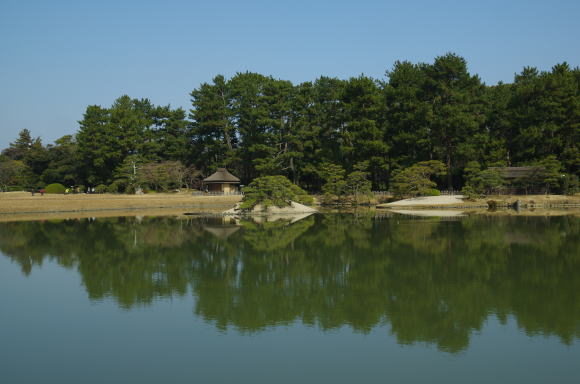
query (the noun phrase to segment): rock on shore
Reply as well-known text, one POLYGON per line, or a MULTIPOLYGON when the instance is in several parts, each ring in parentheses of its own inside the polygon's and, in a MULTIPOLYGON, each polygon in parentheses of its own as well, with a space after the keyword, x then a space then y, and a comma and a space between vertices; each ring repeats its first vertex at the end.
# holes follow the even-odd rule
POLYGON ((274 206, 270 206, 266 208, 260 204, 256 205, 252 210, 247 211, 243 211, 239 209, 239 202, 235 207, 224 212, 223 211, 223 215, 276 215, 291 214, 289 215, 298 214, 313 213, 317 212, 317 210, 302 204, 292 201, 289 206, 283 207, 274 206))

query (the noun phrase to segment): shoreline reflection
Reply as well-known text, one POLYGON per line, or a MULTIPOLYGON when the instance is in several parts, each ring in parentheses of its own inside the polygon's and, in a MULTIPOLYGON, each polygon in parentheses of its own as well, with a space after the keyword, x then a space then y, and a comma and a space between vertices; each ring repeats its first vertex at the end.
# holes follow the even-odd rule
POLYGON ((212 217, 176 218, 158 217, 0 223, 0 251, 19 265, 25 276, 48 260, 79 273, 89 298, 95 302, 111 296, 122 309, 151 305, 158 299, 193 295, 193 313, 219 329, 234 328, 241 332, 259 332, 270 327, 300 322, 327 331, 347 325, 360 332, 366 333, 377 327, 387 326, 400 344, 430 343, 447 352, 467 350, 471 334, 480 330, 490 315, 504 323, 513 316, 521 330, 530 335, 556 335, 562 343, 569 344, 580 337, 580 274, 580 219, 573 217, 512 217, 470 216, 455 220, 430 218, 424 222, 415 218, 377 216, 368 212, 360 214, 329 214, 309 216, 296 221, 291 219, 260 222, 212 217))

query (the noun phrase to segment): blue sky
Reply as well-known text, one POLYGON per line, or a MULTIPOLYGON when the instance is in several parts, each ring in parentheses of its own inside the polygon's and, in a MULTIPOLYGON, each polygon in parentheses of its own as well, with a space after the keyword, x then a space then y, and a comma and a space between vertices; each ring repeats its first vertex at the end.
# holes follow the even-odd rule
POLYGON ((0 0, 0 148, 6 147, 22 128, 28 128, 47 143, 63 135, 74 133, 86 107, 93 104, 108 106, 123 93, 138 98, 147 97, 155 104, 189 108, 189 93, 201 83, 209 81, 217 74, 231 76, 237 72, 252 71, 296 82, 313 80, 322 75, 344 78, 365 74, 381 79, 396 60, 431 62, 435 56, 452 51, 466 58, 472 73, 477 73, 488 84, 513 81, 513 75, 525 66, 535 66, 545 71, 565 60, 572 66, 580 66, 580 1, 498 1, 494 0, 478 1, 365 1, 219 1, 121 1, 57 1, 0 0))

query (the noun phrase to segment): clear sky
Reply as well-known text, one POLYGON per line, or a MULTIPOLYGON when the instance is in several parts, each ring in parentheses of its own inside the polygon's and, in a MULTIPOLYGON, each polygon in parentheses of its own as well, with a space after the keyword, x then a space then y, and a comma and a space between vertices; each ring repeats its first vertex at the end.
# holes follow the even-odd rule
POLYGON ((349 1, 254 1, 248 0, 160 1, 86 0, 58 1, 0 0, 0 148, 6 147, 24 127, 47 143, 63 135, 75 133, 87 105, 110 106, 116 98, 124 94, 137 98, 148 98, 155 104, 189 108, 189 93, 201 83, 209 81, 218 73, 229 77, 237 72, 252 71, 296 82, 313 80, 322 75, 348 78, 362 73, 381 79, 395 61, 431 62, 435 56, 452 51, 466 58, 472 73, 477 73, 488 84, 513 81, 513 75, 527 65, 546 70, 564 60, 574 67, 580 64, 580 0, 523 1, 507 0, 418 1, 414 0, 386 1, 355 0, 349 1))

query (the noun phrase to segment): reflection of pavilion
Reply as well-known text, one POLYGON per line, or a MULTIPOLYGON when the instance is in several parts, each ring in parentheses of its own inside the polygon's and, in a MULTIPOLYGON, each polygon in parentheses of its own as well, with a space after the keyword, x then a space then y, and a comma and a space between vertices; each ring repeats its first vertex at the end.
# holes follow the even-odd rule
POLYGON ((222 217, 212 217, 208 218, 206 222, 203 226, 203 229, 212 234, 216 237, 221 240, 225 240, 240 229, 240 227, 235 218, 231 217, 224 216, 222 217))
POLYGON ((236 216, 223 216, 206 218, 202 227, 206 231, 212 234, 220 240, 225 240, 241 228, 241 219, 259 224, 270 223, 275 222, 286 223, 285 225, 293 224, 312 215, 312 213, 302 213, 300 214, 284 214, 261 216, 250 216, 241 218, 236 216))
POLYGON ((307 213, 285 214, 280 214, 258 215, 246 217, 246 219, 250 219, 256 223, 260 223, 280 221, 286 221, 290 224, 297 222, 306 218, 312 215, 313 213, 309 212, 307 213))

